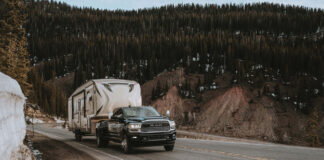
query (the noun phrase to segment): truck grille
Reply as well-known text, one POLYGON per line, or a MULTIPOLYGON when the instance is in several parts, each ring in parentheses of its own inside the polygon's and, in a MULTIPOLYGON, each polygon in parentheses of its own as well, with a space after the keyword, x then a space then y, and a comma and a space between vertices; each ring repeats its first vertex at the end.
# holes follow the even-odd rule
POLYGON ((149 122, 144 122, 142 125, 141 131, 144 132, 162 132, 169 131, 170 128, 169 123, 168 121, 147 121, 149 122))

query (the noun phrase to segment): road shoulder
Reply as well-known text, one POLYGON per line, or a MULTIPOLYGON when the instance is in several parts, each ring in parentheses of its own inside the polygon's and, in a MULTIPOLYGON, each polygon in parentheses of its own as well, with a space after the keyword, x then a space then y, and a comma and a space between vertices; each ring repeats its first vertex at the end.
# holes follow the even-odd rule
POLYGON ((43 155, 42 156, 43 159, 50 160, 95 160, 95 158, 94 158, 88 154, 78 150, 68 145, 63 142, 57 140, 51 139, 45 136, 35 132, 34 135, 31 131, 27 131, 27 138, 33 142, 33 146, 34 148, 39 150, 43 155))

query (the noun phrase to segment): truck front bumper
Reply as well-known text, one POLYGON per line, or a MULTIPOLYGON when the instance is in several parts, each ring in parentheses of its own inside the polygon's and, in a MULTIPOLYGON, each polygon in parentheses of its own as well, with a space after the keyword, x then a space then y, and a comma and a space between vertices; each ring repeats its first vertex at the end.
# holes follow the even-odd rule
POLYGON ((149 133, 128 133, 128 138, 130 142, 133 146, 151 146, 170 145, 174 145, 176 138, 176 132, 174 129, 173 131, 167 132, 149 133))

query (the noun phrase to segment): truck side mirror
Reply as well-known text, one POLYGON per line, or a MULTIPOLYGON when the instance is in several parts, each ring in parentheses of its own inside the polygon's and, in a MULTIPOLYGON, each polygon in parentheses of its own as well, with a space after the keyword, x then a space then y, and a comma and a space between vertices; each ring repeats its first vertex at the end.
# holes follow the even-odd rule
POLYGON ((170 111, 168 109, 165 114, 167 117, 170 117, 170 111))
POLYGON ((113 113, 111 112, 109 112, 108 116, 110 120, 112 117, 113 113))

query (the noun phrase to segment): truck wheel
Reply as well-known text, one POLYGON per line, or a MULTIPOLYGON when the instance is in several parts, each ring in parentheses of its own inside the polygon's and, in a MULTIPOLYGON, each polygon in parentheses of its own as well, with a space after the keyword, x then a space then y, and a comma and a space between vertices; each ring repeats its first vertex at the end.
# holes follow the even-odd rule
POLYGON ((77 141, 81 142, 82 140, 82 136, 80 132, 75 132, 75 137, 76 141, 77 141))
POLYGON ((96 136, 97 147, 99 148, 103 147, 103 143, 101 138, 99 137, 101 136, 96 136))
POLYGON ((132 151, 132 146, 130 142, 129 141, 129 140, 126 135, 124 135, 122 140, 121 143, 122 148, 124 153, 128 154, 129 153, 132 151))
POLYGON ((168 151, 173 151, 174 147, 174 145, 164 145, 165 150, 168 151))
POLYGON ((99 136, 96 136, 96 141, 98 149, 99 148, 103 147, 107 147, 109 143, 109 140, 106 140, 99 136))

